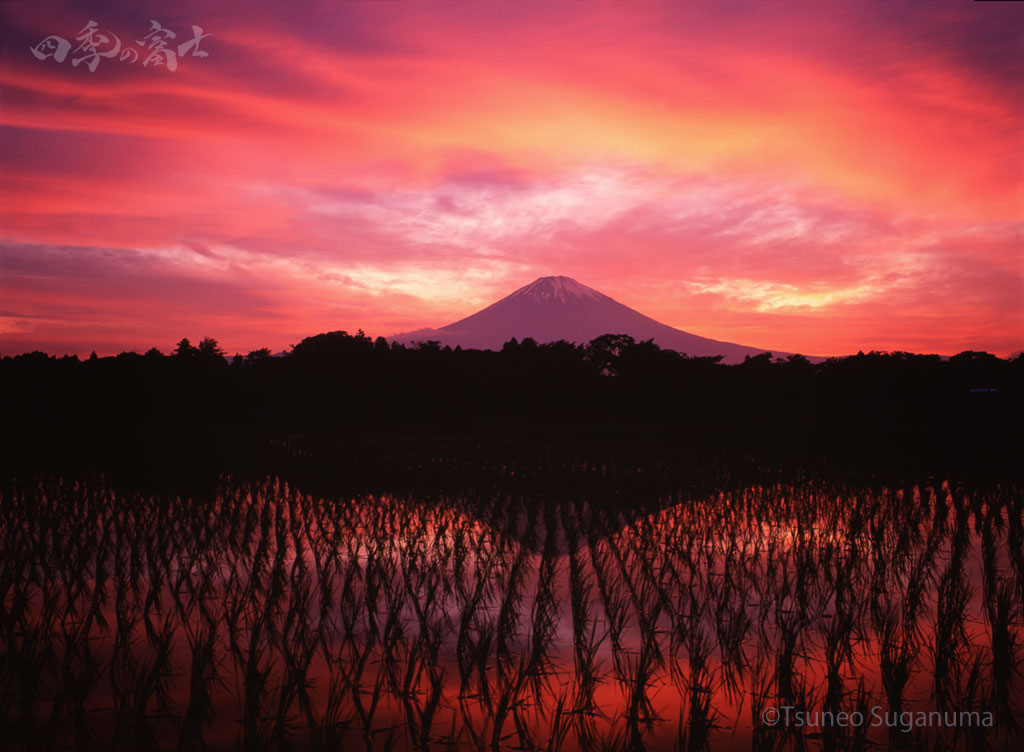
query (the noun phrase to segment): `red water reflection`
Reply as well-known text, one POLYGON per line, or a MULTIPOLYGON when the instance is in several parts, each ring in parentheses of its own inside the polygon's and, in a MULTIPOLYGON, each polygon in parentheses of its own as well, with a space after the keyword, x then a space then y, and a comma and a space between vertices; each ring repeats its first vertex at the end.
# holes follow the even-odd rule
POLYGON ((635 517, 584 499, 313 499, 275 480, 256 485, 226 479, 215 501, 118 497, 102 487, 56 483, 20 487, 4 497, 3 695, 6 722, 19 746, 160 748, 473 749, 659 749, 844 748, 872 742, 925 747, 940 738, 961 746, 1016 743, 1011 719, 1020 719, 1021 566, 1020 496, 1002 491, 967 496, 945 486, 873 493, 828 486, 756 488, 706 499, 665 500, 658 512, 635 517), (875 722, 886 713, 930 710, 990 712, 988 725, 899 729, 875 722), (862 713, 861 724, 766 725, 774 708, 830 714, 862 713))

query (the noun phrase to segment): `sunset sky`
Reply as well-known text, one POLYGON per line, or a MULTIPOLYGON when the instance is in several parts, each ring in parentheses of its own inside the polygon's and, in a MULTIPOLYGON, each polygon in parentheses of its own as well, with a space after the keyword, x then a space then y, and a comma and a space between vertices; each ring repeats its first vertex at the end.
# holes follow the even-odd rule
POLYGON ((361 329, 374 336, 452 323, 542 275, 565 274, 667 324, 710 338, 821 356, 875 349, 952 354, 969 348, 1007 355, 1024 347, 1024 3, 922 2, 587 2, 583 0, 268 2, 6 0, 0 8, 0 355, 40 349, 55 354, 172 348, 180 338, 216 337, 229 352, 285 348, 317 332, 361 329), (169 49, 193 39, 193 24, 209 35, 177 59, 177 69, 143 64, 152 19, 176 34, 169 49), (122 52, 90 69, 76 38, 89 21, 122 41, 122 52), (31 49, 52 34, 72 43, 63 62, 31 49), (118 59, 127 46, 141 52, 138 62, 118 59))

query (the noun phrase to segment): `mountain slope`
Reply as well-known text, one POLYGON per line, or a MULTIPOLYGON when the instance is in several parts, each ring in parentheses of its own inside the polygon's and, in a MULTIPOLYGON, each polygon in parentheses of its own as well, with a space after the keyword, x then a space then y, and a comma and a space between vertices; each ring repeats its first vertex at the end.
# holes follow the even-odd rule
POLYGON ((569 277, 554 276, 540 278, 468 317, 438 329, 425 329, 393 335, 391 341, 409 344, 420 341, 437 340, 443 345, 460 346, 465 349, 499 349, 509 339, 531 337, 540 343, 562 340, 583 344, 603 334, 628 334, 638 341, 651 339, 662 348, 671 349, 694 356, 724 355, 724 362, 737 362, 765 351, 758 348, 701 337, 660 323, 569 277))

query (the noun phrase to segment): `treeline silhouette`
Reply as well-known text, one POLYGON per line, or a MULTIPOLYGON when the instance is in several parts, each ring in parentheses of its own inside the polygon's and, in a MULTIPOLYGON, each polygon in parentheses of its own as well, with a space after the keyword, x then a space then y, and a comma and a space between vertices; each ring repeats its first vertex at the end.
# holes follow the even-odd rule
POLYGON ((447 436, 611 442, 673 443, 703 455, 756 455, 768 462, 802 462, 878 468, 953 465, 996 477, 1012 471, 1022 449, 1018 424, 1023 413, 1024 356, 1008 360, 983 352, 964 352, 947 359, 934 355, 874 352, 813 363, 800 355, 774 359, 769 352, 730 366, 713 357, 689 357, 625 335, 606 334, 585 345, 510 340, 500 351, 454 350, 432 341, 409 347, 359 333, 330 332, 306 338, 281 357, 263 349, 228 357, 212 337, 195 344, 184 338, 168 355, 158 350, 82 360, 36 352, 0 359, 6 462, 20 464, 72 459, 96 467, 116 461, 152 463, 184 452, 216 461, 224 454, 258 452, 286 437, 340 441, 349 447, 381 440, 447 436))

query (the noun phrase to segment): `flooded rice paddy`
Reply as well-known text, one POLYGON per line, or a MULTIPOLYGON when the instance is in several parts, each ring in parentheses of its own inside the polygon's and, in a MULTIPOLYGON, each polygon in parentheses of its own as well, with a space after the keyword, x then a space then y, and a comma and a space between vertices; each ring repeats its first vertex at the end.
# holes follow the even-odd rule
POLYGON ((594 502, 581 495, 314 496, 275 477, 253 481, 224 476, 208 496, 132 494, 93 481, 33 480, 7 484, 0 505, 0 698, 5 738, 15 749, 622 750, 717 749, 1018 749, 1024 744, 1021 664, 1024 540, 1020 489, 972 491, 945 482, 868 490, 826 482, 756 487, 695 498, 682 492, 642 504, 594 502))

